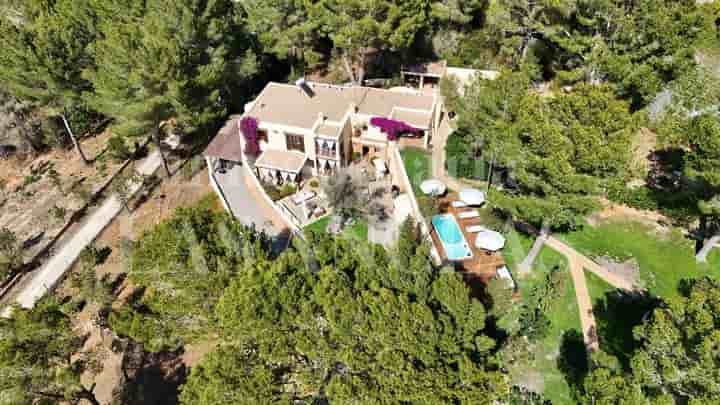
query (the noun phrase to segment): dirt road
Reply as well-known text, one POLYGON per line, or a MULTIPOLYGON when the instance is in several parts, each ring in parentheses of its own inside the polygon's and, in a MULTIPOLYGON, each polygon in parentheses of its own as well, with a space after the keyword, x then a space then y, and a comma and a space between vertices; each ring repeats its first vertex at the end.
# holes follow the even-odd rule
MULTIPOLYGON (((124 205, 114 193, 93 213, 89 216, 78 231, 65 243, 59 247, 54 255, 30 278, 21 282, 17 287, 16 303, 25 308, 30 308, 52 288, 58 283, 65 273, 77 259, 84 248, 89 245, 116 216, 124 209, 124 205)), ((142 161, 136 171, 142 175, 149 175, 155 172, 160 166, 162 162, 159 152, 155 151, 142 161)), ((143 182, 136 182, 130 185, 130 195, 135 194, 140 188, 143 182)), ((9 313, 9 307, 1 313, 6 317, 9 313)))

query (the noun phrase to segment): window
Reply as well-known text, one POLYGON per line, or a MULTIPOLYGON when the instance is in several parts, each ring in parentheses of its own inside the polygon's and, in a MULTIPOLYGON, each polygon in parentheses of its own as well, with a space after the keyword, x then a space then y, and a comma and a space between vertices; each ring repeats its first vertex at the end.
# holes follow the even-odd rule
POLYGON ((268 135, 267 131, 262 130, 258 130, 257 133, 258 138, 258 142, 262 141, 267 143, 268 141, 268 135))
POLYGON ((294 150, 302 152, 305 152, 304 137, 301 135, 290 134, 286 134, 286 140, 287 150, 294 150))

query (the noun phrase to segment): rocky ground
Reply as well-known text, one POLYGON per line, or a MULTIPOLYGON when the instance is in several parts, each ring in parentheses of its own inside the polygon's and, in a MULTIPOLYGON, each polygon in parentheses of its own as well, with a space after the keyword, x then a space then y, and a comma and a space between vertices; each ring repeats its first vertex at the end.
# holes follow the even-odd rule
MULTIPOLYGON (((125 397, 143 396, 143 404, 176 404, 177 388, 184 380, 187 369, 201 359, 214 346, 211 341, 187 348, 184 352, 152 354, 144 352, 136 347, 123 347, 112 351, 113 346, 118 347, 119 342, 110 330, 99 325, 96 321, 98 317, 97 308, 88 304, 76 318, 75 327, 83 334, 88 336, 83 351, 85 355, 90 355, 98 360, 98 367, 87 372, 82 378, 87 386, 95 384, 95 392, 101 404, 111 404, 122 386, 139 392, 124 392, 125 397)), ((114 307, 121 306, 134 290, 132 284, 124 278, 125 270, 122 245, 124 239, 136 239, 143 233, 170 216, 177 208, 193 205, 212 193, 206 168, 188 180, 181 169, 170 179, 163 182, 145 198, 130 202, 131 212, 125 211, 106 228, 94 244, 100 248, 110 247, 111 252, 105 261, 95 269, 99 278, 106 275, 118 281, 117 298, 114 307)), ((58 295, 68 297, 73 295, 74 291, 69 282, 64 282, 57 290, 58 295)), ((70 272, 80 271, 77 263, 70 272)))
POLYGON ((109 131, 86 139, 81 144, 87 156, 95 161, 90 165, 84 164, 74 150, 54 149, 37 156, 20 154, 5 158, 0 158, 0 228, 6 227, 15 233, 19 241, 24 243, 24 258, 28 260, 45 247, 65 225, 73 213, 82 207, 90 195, 109 179, 121 164, 106 157, 104 149, 110 134, 109 131))

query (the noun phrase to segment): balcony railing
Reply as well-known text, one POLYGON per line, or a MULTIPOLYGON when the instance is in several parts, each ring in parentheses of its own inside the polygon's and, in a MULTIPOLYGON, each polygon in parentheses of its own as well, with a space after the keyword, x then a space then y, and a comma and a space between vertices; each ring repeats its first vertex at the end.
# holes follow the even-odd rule
POLYGON ((333 158, 337 157, 336 156, 336 149, 324 148, 318 148, 317 151, 318 156, 333 158))

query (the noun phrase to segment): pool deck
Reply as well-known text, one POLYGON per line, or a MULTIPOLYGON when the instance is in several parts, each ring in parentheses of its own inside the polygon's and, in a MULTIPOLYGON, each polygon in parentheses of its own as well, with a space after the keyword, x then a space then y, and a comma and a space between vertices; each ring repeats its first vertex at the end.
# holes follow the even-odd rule
MULTIPOLYGON (((483 209, 481 208, 463 208, 457 209, 449 205, 445 213, 452 213, 458 223, 465 238, 473 253, 473 257, 469 259, 457 261, 452 261, 458 270, 462 273, 465 280, 471 287, 475 286, 479 283, 485 284, 491 279, 496 276, 496 269, 506 264, 500 252, 491 252, 481 249, 475 248, 474 243, 476 234, 466 232, 465 227, 473 225, 482 225, 482 221, 480 218, 462 219, 457 218, 457 214, 461 212, 473 209, 483 209)), ((435 229, 432 227, 430 234, 434 242, 437 247, 443 261, 448 261, 446 253, 435 229)))

